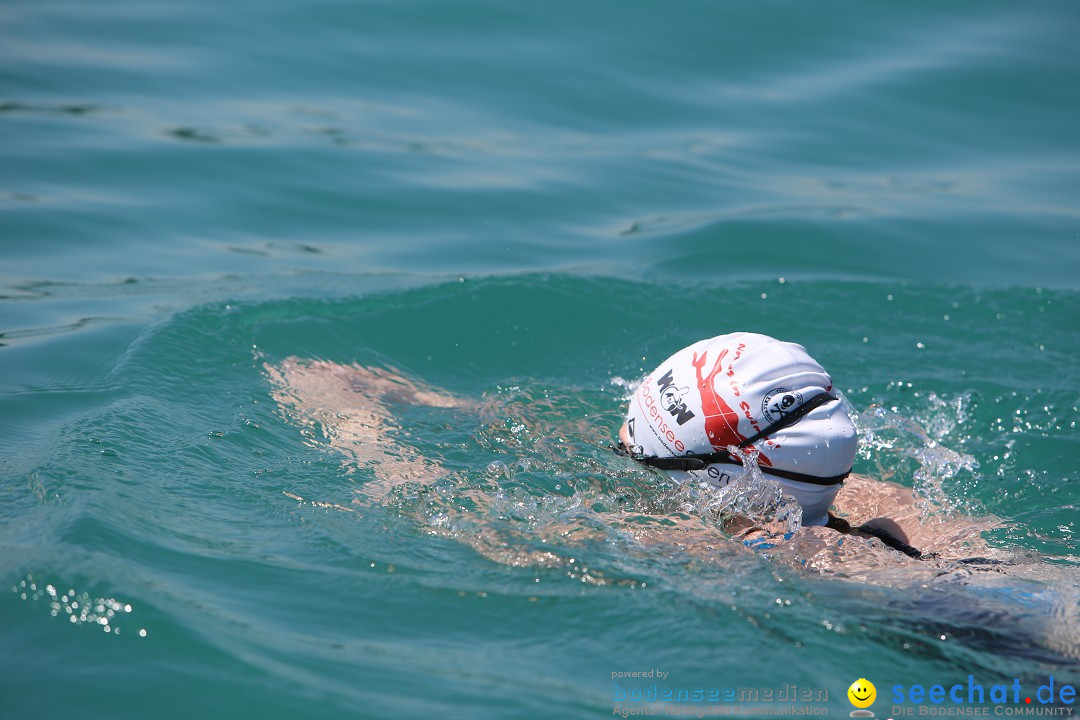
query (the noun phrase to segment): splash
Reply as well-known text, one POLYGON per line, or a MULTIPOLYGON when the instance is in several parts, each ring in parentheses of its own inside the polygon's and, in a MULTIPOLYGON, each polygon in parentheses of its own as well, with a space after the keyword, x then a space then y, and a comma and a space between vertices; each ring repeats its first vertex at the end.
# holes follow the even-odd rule
POLYGON ((538 545, 545 550, 541 565, 558 564, 555 555, 581 554, 583 545, 622 543, 640 539, 644 527, 689 521, 729 538, 733 536, 759 549, 788 541, 802 527, 802 508, 774 481, 761 474, 757 450, 731 449, 744 457, 746 470, 738 480, 723 488, 693 478, 681 481, 620 460, 607 450, 607 435, 601 444, 582 441, 596 432, 590 421, 580 417, 581 398, 554 391, 501 386, 485 394, 480 423, 471 434, 471 444, 490 458, 484 466, 459 467, 435 483, 403 483, 389 493, 388 505, 430 531, 458 538, 487 554, 515 551, 514 564, 524 563, 538 545))
POLYGON ((680 511, 709 521, 745 540, 757 548, 767 543, 771 545, 791 539, 802 527, 802 508, 795 499, 784 493, 780 484, 766 477, 760 469, 758 462, 759 453, 756 448, 743 449, 733 445, 727 448, 734 455, 741 455, 744 469, 741 476, 727 485, 719 488, 705 481, 688 481, 677 486, 672 497, 678 501, 680 511))
MULTIPOLYGON (((925 425, 898 412, 875 404, 860 413, 851 412, 859 431, 859 456, 875 463, 879 476, 887 480, 897 474, 909 475, 914 481, 913 489, 924 519, 934 516, 949 517, 959 513, 976 513, 981 509, 974 506, 974 501, 954 499, 968 493, 949 493, 951 486, 977 483, 979 464, 973 456, 947 447, 941 441, 953 436, 966 419, 971 400, 966 395, 950 403, 931 393, 930 397, 931 407, 924 420, 925 425)), ((966 438, 955 437, 960 444, 966 438)))

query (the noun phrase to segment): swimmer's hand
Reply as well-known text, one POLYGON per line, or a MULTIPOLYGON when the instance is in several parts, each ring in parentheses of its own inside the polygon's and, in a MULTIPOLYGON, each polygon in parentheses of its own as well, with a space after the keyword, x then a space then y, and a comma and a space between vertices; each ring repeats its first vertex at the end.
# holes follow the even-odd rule
POLYGON ((267 365, 266 370, 279 387, 291 384, 296 385, 298 379, 302 378, 307 389, 340 394, 336 401, 364 405, 373 401, 383 406, 402 405, 417 405, 447 408, 465 407, 467 402, 446 392, 425 387, 419 383, 406 378, 394 368, 367 367, 357 364, 342 365, 331 362, 315 360, 304 360, 291 357, 284 360, 279 368, 267 365), (354 396, 351 401, 344 400, 350 395, 354 396))

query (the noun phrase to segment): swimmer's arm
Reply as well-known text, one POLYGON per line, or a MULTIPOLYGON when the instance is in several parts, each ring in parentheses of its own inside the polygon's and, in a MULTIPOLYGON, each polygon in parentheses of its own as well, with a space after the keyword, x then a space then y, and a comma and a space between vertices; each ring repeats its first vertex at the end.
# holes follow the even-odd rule
POLYGON ((373 500, 380 500, 395 486, 408 481, 433 482, 446 473, 436 462, 422 456, 413 448, 392 440, 392 432, 398 428, 391 408, 405 404, 450 408, 467 406, 467 402, 450 394, 421 386, 392 370, 288 358, 279 365, 265 365, 264 369, 272 387, 271 394, 288 415, 303 426, 309 435, 321 435, 331 446, 345 455, 351 471, 353 465, 372 469, 376 482, 365 484, 360 493, 373 500))
POLYGON ((855 527, 866 525, 884 530, 901 541, 918 549, 925 555, 933 553, 943 557, 965 557, 975 553, 982 555, 993 554, 980 533, 1000 527, 1000 520, 991 516, 976 517, 960 514, 926 513, 911 489, 889 481, 884 481, 853 474, 849 476, 836 500, 834 512, 855 527))

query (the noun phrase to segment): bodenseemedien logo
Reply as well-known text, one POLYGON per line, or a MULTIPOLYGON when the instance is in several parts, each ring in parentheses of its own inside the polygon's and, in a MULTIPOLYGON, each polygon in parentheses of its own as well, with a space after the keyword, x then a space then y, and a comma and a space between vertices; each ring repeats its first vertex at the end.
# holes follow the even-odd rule
POLYGON ((847 695, 850 702, 856 709, 850 713, 850 717, 867 717, 871 718, 875 717, 873 712, 866 709, 873 704, 876 698, 876 688, 871 682, 864 678, 860 678, 849 686, 847 695))

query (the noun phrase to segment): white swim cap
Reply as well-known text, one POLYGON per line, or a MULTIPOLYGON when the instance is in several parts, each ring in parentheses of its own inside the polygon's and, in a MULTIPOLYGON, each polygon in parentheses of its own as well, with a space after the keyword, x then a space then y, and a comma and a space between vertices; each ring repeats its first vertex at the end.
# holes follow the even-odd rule
MULTIPOLYGON (((760 452, 758 463, 765 475, 778 483, 803 506, 803 525, 824 525, 827 521, 827 511, 853 463, 857 444, 856 430, 842 403, 832 398, 832 380, 819 363, 812 359, 802 346, 754 333, 731 333, 695 343, 672 356, 646 377, 629 403, 627 428, 632 449, 641 455, 664 458, 721 452, 747 441, 810 402, 812 409, 789 425, 779 428, 752 443, 760 452)), ((714 462, 699 469, 676 472, 675 477, 695 477, 722 486, 743 475, 742 466, 731 462, 714 462)))

